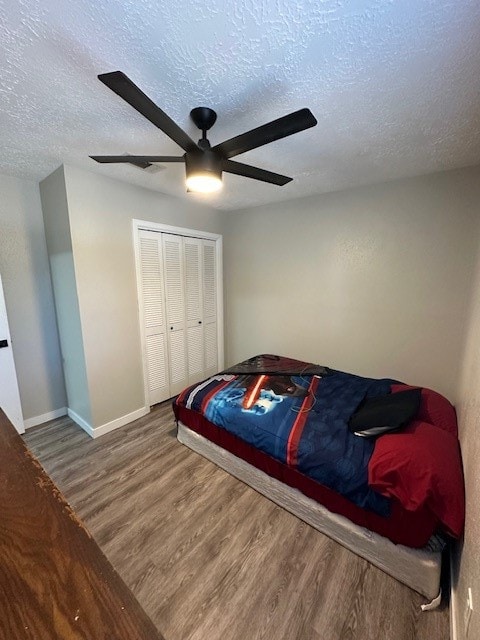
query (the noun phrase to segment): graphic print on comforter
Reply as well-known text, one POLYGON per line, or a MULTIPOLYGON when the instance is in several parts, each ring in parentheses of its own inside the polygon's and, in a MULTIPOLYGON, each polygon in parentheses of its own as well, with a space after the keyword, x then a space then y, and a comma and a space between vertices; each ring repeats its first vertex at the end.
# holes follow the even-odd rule
POLYGON ((341 494, 359 506, 385 516, 389 515, 389 500, 368 488, 368 463, 373 451, 374 442, 349 433, 348 421, 364 398, 389 394, 391 380, 376 380, 339 372, 333 372, 324 378, 316 376, 219 375, 186 390, 177 398, 177 403, 199 412, 215 425, 225 429, 251 445, 341 494))

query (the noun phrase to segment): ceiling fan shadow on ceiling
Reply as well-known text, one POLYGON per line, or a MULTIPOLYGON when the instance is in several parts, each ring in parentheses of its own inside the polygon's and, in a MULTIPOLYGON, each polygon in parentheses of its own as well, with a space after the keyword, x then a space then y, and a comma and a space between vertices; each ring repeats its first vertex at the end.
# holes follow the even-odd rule
POLYGON ((217 116, 214 110, 207 107, 196 107, 190 113, 190 117, 203 134, 197 144, 162 110, 121 71, 116 71, 97 76, 101 81, 167 135, 186 152, 180 156, 146 156, 130 155, 108 156, 89 156, 98 163, 129 163, 144 169, 154 163, 184 162, 186 169, 186 181, 187 191, 208 193, 218 191, 222 185, 222 173, 225 172, 280 186, 287 184, 292 178, 263 169, 231 160, 230 158, 302 131, 316 125, 317 121, 309 109, 304 108, 241 134, 212 147, 207 138, 207 133, 215 123, 217 116))

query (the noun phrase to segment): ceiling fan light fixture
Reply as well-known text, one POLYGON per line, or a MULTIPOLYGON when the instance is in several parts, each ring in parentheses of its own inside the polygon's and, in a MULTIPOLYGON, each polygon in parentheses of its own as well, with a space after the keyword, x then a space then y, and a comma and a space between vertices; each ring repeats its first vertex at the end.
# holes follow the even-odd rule
POLYGON ((187 176, 186 181, 187 191, 203 193, 212 193, 218 191, 222 188, 222 179, 216 175, 211 173, 205 173, 198 172, 187 176))
POLYGON ((205 149, 205 151, 198 153, 188 153, 185 155, 186 171, 186 186, 189 191, 204 193, 212 193, 218 191, 222 186, 222 172, 221 159, 209 149, 205 149))

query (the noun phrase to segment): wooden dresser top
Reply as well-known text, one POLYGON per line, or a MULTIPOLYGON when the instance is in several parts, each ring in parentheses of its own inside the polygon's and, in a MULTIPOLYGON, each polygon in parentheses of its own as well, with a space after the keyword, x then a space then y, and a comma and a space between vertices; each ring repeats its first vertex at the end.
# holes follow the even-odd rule
POLYGON ((0 408, 0 638, 31 640, 164 640, 58 489, 32 454, 0 408))

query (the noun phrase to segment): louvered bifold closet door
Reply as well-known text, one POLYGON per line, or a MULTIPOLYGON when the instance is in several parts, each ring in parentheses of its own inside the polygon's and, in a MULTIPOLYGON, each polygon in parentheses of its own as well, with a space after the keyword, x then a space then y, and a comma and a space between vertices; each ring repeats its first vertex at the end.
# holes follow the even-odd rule
POLYGON ((166 324, 165 304, 163 280, 162 234, 146 231, 140 231, 139 237, 140 257, 140 278, 142 302, 142 319, 144 327, 149 403, 151 405, 161 402, 171 397, 168 370, 166 324))
POLYGON ((203 303, 204 347, 205 367, 204 371, 205 377, 212 375, 218 372, 218 343, 217 320, 217 276, 216 253, 216 243, 212 240, 202 240, 203 250, 203 303))
POLYGON ((186 308, 187 356, 189 385, 201 381, 205 376, 204 335, 203 314, 202 240, 185 236, 184 240, 186 308))
POLYGON ((162 234, 163 245, 164 275, 167 320, 168 354, 170 381, 170 390, 171 396, 178 395, 188 383, 186 339, 185 304, 184 266, 183 237, 169 234, 162 234))

